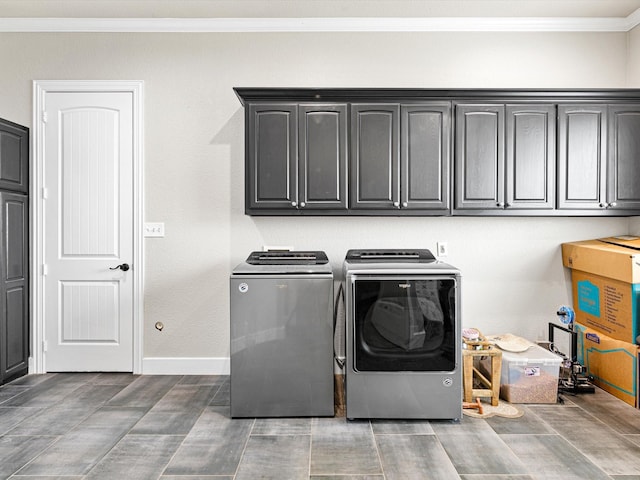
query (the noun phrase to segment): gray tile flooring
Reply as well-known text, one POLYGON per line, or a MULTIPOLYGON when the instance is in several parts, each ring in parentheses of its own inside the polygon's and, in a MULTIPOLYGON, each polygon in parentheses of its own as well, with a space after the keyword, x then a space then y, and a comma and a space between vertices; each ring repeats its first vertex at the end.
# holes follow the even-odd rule
POLYGON ((46 480, 113 479, 209 480, 298 479, 329 480, 461 479, 466 480, 599 479, 640 480, 640 412, 599 389, 593 395, 565 396, 563 404, 522 406, 525 416, 515 419, 495 417, 484 420, 464 416, 461 422, 372 420, 347 422, 345 418, 229 419, 229 376, 135 376, 128 374, 79 374, 52 374, 24 377, 0 388, 0 479, 46 480))

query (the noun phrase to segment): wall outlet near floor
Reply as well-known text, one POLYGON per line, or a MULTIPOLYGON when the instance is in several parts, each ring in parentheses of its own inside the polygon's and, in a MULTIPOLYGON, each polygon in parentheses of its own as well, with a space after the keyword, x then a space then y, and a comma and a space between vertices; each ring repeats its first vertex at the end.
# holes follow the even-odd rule
POLYGON ((144 225, 144 237, 165 237, 165 228, 164 223, 160 222, 152 223, 147 221, 144 225))
POLYGON ((440 257, 444 257, 448 256, 449 251, 447 242, 437 242, 437 256, 440 257))

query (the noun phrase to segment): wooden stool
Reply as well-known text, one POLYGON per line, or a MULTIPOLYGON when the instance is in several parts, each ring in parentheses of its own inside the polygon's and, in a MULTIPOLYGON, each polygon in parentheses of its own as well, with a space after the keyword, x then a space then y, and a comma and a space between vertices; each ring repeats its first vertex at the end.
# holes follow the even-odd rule
POLYGON ((472 402, 473 397, 491 397, 491 406, 497 406, 499 400, 502 357, 502 351, 496 348, 491 349, 479 350, 462 349, 463 363, 463 378, 464 402, 472 402), (474 364, 474 357, 490 357, 490 377, 488 378, 480 372, 474 364), (480 382, 485 388, 473 388, 474 375, 480 382))

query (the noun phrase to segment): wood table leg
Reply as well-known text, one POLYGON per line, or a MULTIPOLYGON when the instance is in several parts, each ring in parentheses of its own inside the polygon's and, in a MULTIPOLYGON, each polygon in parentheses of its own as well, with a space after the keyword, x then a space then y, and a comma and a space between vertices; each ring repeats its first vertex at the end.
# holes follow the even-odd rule
POLYGON ((465 355, 463 358, 463 382, 464 402, 471 402, 473 393, 473 356, 465 355))
POLYGON ((491 406, 498 406, 499 402, 500 388, 501 369, 502 357, 501 355, 496 355, 491 358, 491 371, 492 369, 491 377, 492 375, 491 381, 492 389, 491 406))

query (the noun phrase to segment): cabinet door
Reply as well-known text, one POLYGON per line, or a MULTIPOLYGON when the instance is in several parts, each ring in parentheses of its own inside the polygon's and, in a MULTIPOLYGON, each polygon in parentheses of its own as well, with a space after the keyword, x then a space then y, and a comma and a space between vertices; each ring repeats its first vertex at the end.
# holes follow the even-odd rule
POLYGON ((640 104, 638 105, 611 105, 608 110, 609 132, 609 139, 607 207, 619 209, 640 209, 640 104))
POLYGON ((350 189, 350 207, 354 209, 373 208, 378 209, 399 208, 399 104, 353 104, 351 108, 351 166, 350 189))
POLYGON ((5 379, 26 374, 28 369, 29 344, 28 285, 28 207, 26 195, 4 192, 0 193, 2 237, 1 244, 2 248, 1 265, 0 302, 1 308, 0 323, 2 327, 0 335, 0 375, 5 379))
POLYGON ((449 210, 449 167, 450 157, 451 107, 450 103, 435 103, 426 105, 401 106, 401 183, 400 190, 401 194, 402 208, 449 210))
POLYGON ((558 105, 558 207, 565 209, 601 209, 606 208, 606 162, 607 148, 606 143, 607 107, 603 105, 558 105))
POLYGON ((504 207, 504 127, 505 109, 504 105, 478 105, 462 104, 456 106, 455 163, 455 209, 495 209, 504 207))
POLYGON ((246 170, 247 179, 246 204, 247 208, 295 208, 298 200, 297 193, 297 104, 250 104, 246 127, 248 132, 246 148, 248 152, 246 170))
POLYGON ((556 140, 555 135, 556 109, 555 105, 506 105, 506 150, 505 179, 506 195, 505 208, 522 209, 555 209, 555 196, 556 140))
POLYGON ((299 126, 298 130, 300 149, 298 166, 299 170, 298 190, 299 194, 299 208, 304 209, 347 209, 347 193, 347 105, 341 105, 301 105, 298 110, 299 120, 299 126))
POLYGON ((6 120, 0 119, 0 189, 4 189, 26 193, 28 189, 29 135, 29 130, 25 127, 13 123, 6 120))

